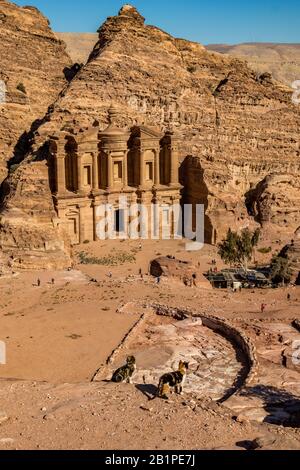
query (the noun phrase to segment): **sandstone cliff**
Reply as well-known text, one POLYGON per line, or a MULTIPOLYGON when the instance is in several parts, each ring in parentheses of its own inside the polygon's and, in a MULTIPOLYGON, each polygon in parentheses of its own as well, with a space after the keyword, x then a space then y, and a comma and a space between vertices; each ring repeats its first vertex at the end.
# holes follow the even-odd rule
MULTIPOLYGON (((300 44, 255 43, 248 43, 244 44, 231 45, 215 44, 205 45, 207 50, 221 53, 236 57, 243 60, 246 60, 251 68, 260 74, 267 72, 271 74, 275 80, 279 81, 290 87, 295 80, 299 80, 300 74, 300 44)), ((98 38, 97 33, 56 33, 57 37, 65 42, 67 46, 67 51, 74 62, 84 63, 86 62, 93 47, 98 38)))
MULTIPOLYGON (((25 155, 31 138, 30 130, 36 129, 40 124, 48 108, 67 84, 64 73, 65 68, 72 62, 66 52, 64 43, 58 40, 50 28, 48 20, 34 7, 20 7, 5 0, 0 0, 0 74, 2 97, 0 104, 0 184, 7 175, 7 165, 14 155, 20 158, 25 155)), ((68 242, 63 234, 59 234, 55 227, 55 215, 52 204, 52 199, 48 184, 48 171, 44 164, 22 167, 11 173, 9 184, 3 184, 1 198, 8 193, 8 199, 2 207, 0 227, 1 235, 1 268, 7 263, 13 268, 50 267, 63 267, 70 265, 68 242)))
POLYGON ((8 264, 11 268, 19 270, 32 269, 63 269, 71 265, 69 241, 65 233, 61 232, 57 227, 56 221, 57 217, 53 207, 52 199, 49 187, 47 166, 40 162, 32 164, 21 164, 10 176, 9 180, 3 183, 3 195, 7 195, 1 211, 0 224, 0 243, 2 251, 2 262, 4 266, 8 264))
MULTIPOLYGON (((6 90, 4 103, 0 101, 0 184, 6 175, 6 163, 13 155, 15 146, 25 131, 29 131, 31 126, 36 119, 41 119, 46 112, 48 107, 56 98, 66 83, 63 71, 65 67, 69 65, 71 61, 65 50, 64 42, 58 40, 50 28, 48 20, 34 7, 20 7, 5 0, 0 0, 0 79, 2 83, 1 88, 6 90)), ((26 136, 20 140, 20 147, 26 143, 26 136)))
MULTIPOLYGON (((124 6, 118 16, 108 18, 99 31, 99 39, 87 62, 52 106, 45 123, 37 130, 31 151, 21 168, 38 157, 47 165, 47 142, 51 134, 67 129, 80 130, 98 122, 103 129, 107 123, 107 111, 111 104, 118 106, 120 113, 116 123, 123 127, 141 124, 175 130, 181 138, 182 181, 185 185, 185 201, 195 203, 204 203, 206 210, 206 242, 216 242, 223 237, 229 226, 240 228, 263 221, 267 230, 267 224, 271 222, 279 233, 284 229, 288 236, 300 227, 300 209, 298 203, 299 179, 299 145, 300 109, 292 103, 290 90, 272 81, 269 75, 258 76, 245 62, 219 54, 209 52, 201 45, 173 37, 157 28, 144 24, 144 19, 133 7, 124 6), (280 182, 280 191, 270 217, 260 217, 262 202, 265 179, 280 182), (287 191, 293 202, 286 197, 287 191)), ((14 206, 14 195, 7 197, 14 206)))

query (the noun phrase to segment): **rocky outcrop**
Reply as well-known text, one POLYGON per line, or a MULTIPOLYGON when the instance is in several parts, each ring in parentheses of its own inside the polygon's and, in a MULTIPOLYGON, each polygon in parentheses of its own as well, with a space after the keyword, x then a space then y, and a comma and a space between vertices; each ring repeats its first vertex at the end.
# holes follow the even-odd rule
POLYGON ((7 174, 6 163, 14 154, 14 148, 18 142, 18 151, 23 153, 28 143, 26 132, 29 132, 34 121, 43 117, 49 106, 56 98, 65 85, 64 68, 72 62, 66 52, 64 43, 56 38, 49 26, 48 20, 34 7, 20 7, 6 0, 0 0, 0 54, 1 58, 0 71, 0 184, 7 174))
POLYGON ((2 201, 0 223, 0 245, 2 256, 1 263, 3 267, 7 265, 14 270, 37 269, 61 269, 71 266, 70 249, 70 243, 65 234, 58 229, 56 222, 57 217, 53 207, 52 196, 49 188, 47 167, 42 163, 34 162, 30 164, 21 164, 3 185, 6 195, 2 201))
POLYGON ((181 282, 188 286, 199 287, 211 290, 212 287, 210 283, 203 275, 199 266, 197 267, 190 262, 179 260, 174 257, 170 256, 163 256, 151 261, 150 268, 150 274, 156 278, 162 277, 170 279, 181 282))
MULTIPOLYGON (((184 198, 186 202, 205 204, 206 211, 206 242, 216 243, 224 236, 229 226, 239 229, 256 224, 263 210, 264 190, 264 180, 271 175, 274 179, 285 177, 280 192, 290 185, 294 200, 298 204, 295 189, 299 184, 299 145, 300 109, 292 103, 290 90, 273 82, 269 76, 262 79, 242 61, 219 54, 209 52, 199 44, 174 38, 156 27, 145 25, 144 19, 134 7, 126 5, 117 16, 108 18, 99 30, 99 40, 92 52, 86 65, 82 67, 50 109, 45 122, 37 129, 29 156, 24 155, 24 167, 38 157, 42 165, 47 165, 47 152, 40 151, 47 148, 48 137, 62 130, 78 132, 98 123, 103 130, 107 125, 108 109, 113 103, 119 110, 116 125, 126 127, 142 124, 162 130, 172 129, 181 137, 180 158, 182 165, 182 181, 185 185, 184 198), (254 212, 249 211, 249 191, 259 188, 251 202, 254 212)), ((288 233, 290 227, 300 226, 299 212, 291 209, 291 201, 279 194, 280 210, 271 209, 271 222, 281 231, 281 223, 286 224, 288 233)), ((9 203, 14 206, 14 195, 9 203)))
POLYGON ((297 238, 297 239, 292 241, 292 242, 284 247, 281 251, 279 255, 280 256, 288 259, 289 260, 292 273, 292 282, 297 283, 295 284, 300 285, 300 239, 299 234, 297 238))
POLYGON ((249 213, 263 226, 271 224, 281 227, 288 230, 292 233, 298 229, 300 221, 300 180, 299 175, 283 174, 273 174, 268 176, 253 189, 248 192, 246 199, 246 203, 249 213))

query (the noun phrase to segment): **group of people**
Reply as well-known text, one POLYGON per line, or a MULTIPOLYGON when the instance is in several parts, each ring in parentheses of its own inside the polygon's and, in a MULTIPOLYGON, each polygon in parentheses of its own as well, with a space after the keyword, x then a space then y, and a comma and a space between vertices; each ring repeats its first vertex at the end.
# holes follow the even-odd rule
POLYGON ((197 287, 197 275, 198 274, 194 273, 191 278, 187 277, 184 277, 183 281, 185 286, 190 287, 197 287))
MULTIPOLYGON (((36 286, 39 287, 41 286, 41 280, 39 277, 37 280, 36 286)), ((55 284, 55 280, 53 277, 51 280, 51 284, 53 285, 55 284)))

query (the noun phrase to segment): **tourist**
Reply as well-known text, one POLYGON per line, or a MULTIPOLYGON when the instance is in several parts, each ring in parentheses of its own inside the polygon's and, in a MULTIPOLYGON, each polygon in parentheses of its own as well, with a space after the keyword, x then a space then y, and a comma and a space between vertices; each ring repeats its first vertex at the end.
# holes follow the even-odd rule
POLYGON ((291 299, 291 295, 289 292, 287 295, 287 300, 290 301, 291 299))
POLYGON ((195 272, 192 276, 192 278, 193 286, 197 287, 197 281, 196 283, 197 278, 197 274, 195 272))
POLYGON ((157 284, 159 285, 161 282, 161 277, 157 277, 157 284))
POLYGON ((41 281, 39 278, 37 281, 37 286, 40 287, 41 285, 41 281))
POLYGON ((261 313, 264 313, 266 309, 266 304, 262 303, 261 306, 261 313))
POLYGON ((55 279, 53 277, 51 281, 52 285, 56 284, 55 283, 55 279))

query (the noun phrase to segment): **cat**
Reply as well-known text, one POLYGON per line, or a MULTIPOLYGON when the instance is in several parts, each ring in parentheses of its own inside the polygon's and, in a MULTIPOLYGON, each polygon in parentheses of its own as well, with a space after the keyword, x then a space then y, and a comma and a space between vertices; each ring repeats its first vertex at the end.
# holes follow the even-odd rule
POLYGON ((134 356, 129 356, 127 359, 126 364, 115 371, 112 377, 112 382, 119 383, 127 382, 128 383, 132 383, 132 377, 134 373, 136 370, 136 360, 134 356))
POLYGON ((164 374, 160 379, 158 389, 158 398, 168 399, 168 395, 170 388, 174 388, 177 394, 183 394, 183 387, 186 378, 189 365, 187 362, 180 361, 178 371, 164 374))

